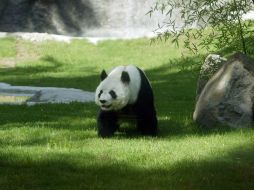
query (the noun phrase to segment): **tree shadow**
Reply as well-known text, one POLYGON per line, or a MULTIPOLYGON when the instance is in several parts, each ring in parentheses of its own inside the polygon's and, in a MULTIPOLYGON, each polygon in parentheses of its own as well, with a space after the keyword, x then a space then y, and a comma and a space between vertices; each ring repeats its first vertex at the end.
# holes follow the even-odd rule
MULTIPOLYGON (((3 79, 1 82, 5 82, 10 84, 19 86, 21 85, 28 86, 55 87, 73 88, 77 88, 85 90, 94 91, 96 87, 94 85, 95 80, 99 84, 99 77, 96 75, 92 75, 81 77, 83 76, 77 77, 64 77, 66 76, 60 77, 44 77, 42 73, 49 73, 57 72, 62 69, 63 71, 63 66, 67 64, 58 60, 51 56, 40 57, 39 63, 41 62, 44 64, 32 64, 28 66, 21 66, 13 68, 4 69, 0 69, 0 74, 3 79)), ((86 73, 95 73, 96 67, 89 67, 87 66, 81 69, 86 73)))
MULTIPOLYGON (((75 130, 94 129, 94 126, 90 125, 88 126, 84 126, 84 121, 88 119, 96 119, 96 112, 94 103, 76 103, 74 102, 69 104, 41 104, 32 106, 22 105, 1 105, 0 110, 1 114, 0 127, 1 130, 9 130, 11 125, 12 124, 19 124, 18 127, 21 127, 27 123, 38 123, 38 126, 46 127, 58 129, 69 129, 75 131, 75 130), (74 120, 77 119, 80 121, 75 123, 75 125, 72 124, 72 120, 74 120), (47 125, 43 125, 43 123, 47 123, 47 125), (5 124, 9 124, 6 127, 5 124)), ((15 128, 18 125, 14 125, 15 128)))
POLYGON ((85 29, 98 26, 99 24, 92 6, 89 1, 73 0, 74 1, 64 0, 23 0, 18 2, 10 1, 5 1, 1 2, 0 11, 1 9, 0 20, 0 31, 9 32, 43 32, 61 34, 70 34, 76 36, 80 35, 85 29))
MULTIPOLYGON (((152 160, 147 157, 147 161, 138 165, 134 165, 126 160, 117 160, 113 155, 103 154, 95 156, 91 153, 86 152, 78 153, 76 152, 62 153, 58 151, 52 152, 42 152, 38 155, 24 154, 17 152, 0 150, 0 165, 1 171, 0 176, 1 186, 5 189, 120 189, 180 189, 178 190, 187 189, 212 189, 226 189, 235 190, 240 189, 251 190, 254 186, 254 173, 253 168, 254 144, 250 143, 242 146, 227 150, 220 155, 213 155, 209 158, 203 157, 199 159, 187 159, 176 161, 172 163, 166 162, 164 166, 152 166, 148 168, 143 166, 152 160)), ((138 159, 140 155, 134 155, 138 159)))
POLYGON ((9 76, 12 75, 17 77, 18 78, 24 75, 24 73, 29 74, 35 74, 45 72, 49 72, 49 71, 53 72, 57 70, 60 67, 65 64, 59 61, 53 57, 51 56, 47 56, 43 57, 38 60, 39 62, 41 61, 47 64, 48 65, 40 65, 36 64, 23 67, 17 67, 6 69, 0 69, 0 73, 3 77, 3 75, 9 76))

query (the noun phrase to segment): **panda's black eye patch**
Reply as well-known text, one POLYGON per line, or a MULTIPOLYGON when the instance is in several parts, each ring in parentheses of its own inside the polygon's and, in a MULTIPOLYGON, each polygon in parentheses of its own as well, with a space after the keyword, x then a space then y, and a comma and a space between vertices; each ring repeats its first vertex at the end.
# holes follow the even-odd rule
POLYGON ((98 95, 99 98, 103 92, 101 89, 98 95))
POLYGON ((116 93, 114 92, 116 91, 111 90, 109 93, 113 99, 116 99, 117 97, 116 93))

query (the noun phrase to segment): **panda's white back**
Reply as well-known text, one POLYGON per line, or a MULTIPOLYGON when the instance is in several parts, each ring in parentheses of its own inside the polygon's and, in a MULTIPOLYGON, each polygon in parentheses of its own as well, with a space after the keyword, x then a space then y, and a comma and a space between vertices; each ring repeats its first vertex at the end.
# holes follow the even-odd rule
POLYGON ((133 65, 130 65, 126 66, 119 66, 114 68, 108 75, 108 77, 116 79, 120 81, 121 75, 122 72, 124 71, 128 72, 130 78, 129 87, 130 91, 130 95, 129 104, 131 104, 135 103, 138 97, 138 95, 141 85, 141 78, 139 70, 133 65))

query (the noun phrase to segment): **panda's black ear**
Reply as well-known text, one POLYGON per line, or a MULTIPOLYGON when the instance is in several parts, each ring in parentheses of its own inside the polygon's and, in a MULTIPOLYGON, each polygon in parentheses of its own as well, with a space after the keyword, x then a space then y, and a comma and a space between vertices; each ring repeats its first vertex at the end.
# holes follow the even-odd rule
POLYGON ((100 77, 101 81, 103 81, 107 76, 107 72, 106 74, 105 70, 102 70, 100 77))
POLYGON ((130 82, 130 78, 128 72, 124 71, 123 70, 121 77, 121 81, 124 83, 129 83, 130 82))

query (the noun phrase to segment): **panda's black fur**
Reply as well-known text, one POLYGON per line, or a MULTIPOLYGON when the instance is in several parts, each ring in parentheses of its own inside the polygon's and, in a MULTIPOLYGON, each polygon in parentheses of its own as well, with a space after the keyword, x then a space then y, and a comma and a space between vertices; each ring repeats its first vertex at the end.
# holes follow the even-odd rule
MULTIPOLYGON (((119 120, 123 119, 130 118, 136 122, 137 129, 144 135, 157 136, 157 121, 156 112, 154 104, 154 98, 152 89, 148 80, 143 71, 137 67, 136 68, 140 76, 141 81, 140 82, 140 86, 137 98, 135 102, 131 104, 127 104, 126 106, 119 110, 104 110, 100 108, 97 118, 98 131, 98 135, 102 137, 109 137, 113 135, 115 131, 119 128, 119 120)), ((128 82, 130 79, 129 73, 124 71, 123 70, 121 77, 121 82, 128 82)), ((107 75, 104 70, 101 74, 101 80, 107 80, 107 75)), ((116 92, 112 91, 114 92, 109 92, 113 98, 117 98, 116 92)), ((101 90, 98 96, 103 92, 101 90)))

